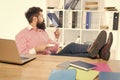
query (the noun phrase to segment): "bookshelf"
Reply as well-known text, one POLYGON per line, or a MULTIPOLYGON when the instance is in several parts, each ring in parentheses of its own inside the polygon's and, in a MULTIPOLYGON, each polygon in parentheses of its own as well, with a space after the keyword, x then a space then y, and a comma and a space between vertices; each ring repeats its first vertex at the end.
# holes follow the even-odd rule
MULTIPOLYGON (((79 35, 80 39, 79 43, 84 44, 90 44, 94 41, 101 30, 106 30, 109 36, 109 32, 113 32, 113 36, 115 36, 112 47, 111 48, 112 51, 117 54, 118 50, 116 47, 116 46, 118 47, 117 41, 118 42, 119 35, 118 30, 119 32, 119 26, 120 22, 119 19, 119 14, 120 12, 118 11, 113 7, 104 7, 104 0, 55 0, 57 5, 57 6, 53 4, 51 9, 51 6, 49 7, 50 4, 47 2, 54 1, 52 0, 48 1, 46 0, 47 4, 46 11, 47 14, 50 13, 55 13, 55 14, 58 18, 60 20, 60 24, 59 28, 61 32, 61 37, 60 35, 59 43, 64 46, 65 46, 73 41, 74 43, 79 35), (114 20, 114 17, 115 19, 117 15, 117 19, 114 20), (113 27, 113 25, 116 25, 116 27, 113 27)), ((48 16, 46 16, 47 29, 49 29, 53 28, 54 24, 53 23, 48 16)))

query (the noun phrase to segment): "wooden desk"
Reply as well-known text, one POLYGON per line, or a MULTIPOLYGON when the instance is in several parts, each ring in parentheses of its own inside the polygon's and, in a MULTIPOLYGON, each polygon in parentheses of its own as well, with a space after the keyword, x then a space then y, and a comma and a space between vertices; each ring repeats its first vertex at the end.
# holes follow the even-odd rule
MULTIPOLYGON (((38 55, 36 59, 26 64, 22 65, 17 65, 2 63, 0 63, 0 80, 48 80, 48 78, 52 69, 55 69, 57 64, 59 64, 65 61, 72 61, 79 60, 88 62, 93 63, 101 62, 105 62, 105 61, 97 59, 96 60, 94 59, 85 58, 75 57, 64 57, 58 56, 42 55, 38 55)), ((111 69, 116 72, 119 70, 120 71, 119 69, 120 65, 120 61, 110 61, 108 62, 107 62, 111 69)))

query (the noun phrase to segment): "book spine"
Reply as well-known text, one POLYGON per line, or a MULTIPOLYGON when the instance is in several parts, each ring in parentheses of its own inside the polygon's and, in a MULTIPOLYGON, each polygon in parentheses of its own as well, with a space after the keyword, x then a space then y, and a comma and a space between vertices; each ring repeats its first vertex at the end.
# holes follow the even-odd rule
POLYGON ((86 29, 89 29, 91 26, 91 12, 86 12, 86 29))
POLYGON ((68 2, 66 2, 64 9, 68 9, 70 6, 73 1, 74 3, 74 0, 68 0, 68 2))
POLYGON ((57 16, 58 14, 59 16, 59 12, 57 15, 54 13, 52 13, 53 25, 54 23, 55 27, 60 27, 60 22, 57 16))
POLYGON ((113 17, 113 30, 118 30, 119 17, 119 13, 118 12, 114 12, 113 17))
POLYGON ((59 27, 60 25, 59 19, 58 18, 55 13, 49 13, 47 14, 50 19, 55 27, 59 27))
POLYGON ((76 12, 72 12, 72 28, 76 28, 77 26, 77 17, 78 13, 76 12))
POLYGON ((48 13, 47 15, 52 22, 52 17, 51 13, 48 13))
POLYGON ((58 27, 62 27, 63 25, 63 11, 59 11, 59 18, 60 26, 58 27))
POLYGON ((70 7, 71 9, 75 9, 76 6, 79 1, 80 0, 74 0, 74 2, 72 2, 70 7))

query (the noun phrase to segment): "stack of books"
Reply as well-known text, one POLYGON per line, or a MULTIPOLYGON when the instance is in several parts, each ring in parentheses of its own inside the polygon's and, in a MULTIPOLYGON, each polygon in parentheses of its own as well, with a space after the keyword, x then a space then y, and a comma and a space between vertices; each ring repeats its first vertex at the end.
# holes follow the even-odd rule
POLYGON ((64 9, 70 9, 74 10, 79 1, 80 0, 68 0, 68 3, 67 1, 64 7, 64 9))
POLYGON ((71 62, 68 61, 61 63, 56 66, 60 69, 53 69, 50 74, 49 79, 50 80, 93 80, 99 78, 99 80, 109 80, 109 78, 104 78, 111 75, 112 74, 116 76, 117 77, 113 79, 112 77, 112 80, 119 80, 116 78, 119 78, 120 80, 120 77, 117 76, 120 75, 120 73, 115 73, 111 72, 111 70, 107 64, 105 63, 100 62, 100 63, 93 64, 81 61, 75 61, 71 62))
MULTIPOLYGON (((80 13, 76 11, 71 12, 67 11, 69 12, 65 12, 65 14, 64 14, 66 18, 65 21, 66 24, 64 24, 65 27, 72 28, 77 28, 78 25, 79 27, 79 23, 78 23, 80 20, 79 21, 78 16, 80 16, 80 13)), ((47 15, 48 17, 52 23, 52 24, 49 25, 53 25, 50 27, 56 26, 54 27, 59 27, 60 29, 63 25, 62 21, 63 23, 63 12, 61 11, 59 11, 58 14, 57 14, 53 12, 54 13, 48 12, 47 15)), ((90 24, 88 21, 89 25, 90 25, 90 24)), ((89 16, 91 16, 90 14, 89 16)), ((89 21, 90 21, 90 20, 89 19, 89 21)))
POLYGON ((105 7, 103 8, 107 11, 116 11, 118 10, 114 7, 105 7))
POLYGON ((58 27, 62 27, 62 18, 63 16, 62 11, 59 11, 59 19, 55 13, 52 13, 48 12, 47 15, 53 24, 53 26, 58 27))
POLYGON ((98 10, 98 2, 85 2, 85 10, 98 10))

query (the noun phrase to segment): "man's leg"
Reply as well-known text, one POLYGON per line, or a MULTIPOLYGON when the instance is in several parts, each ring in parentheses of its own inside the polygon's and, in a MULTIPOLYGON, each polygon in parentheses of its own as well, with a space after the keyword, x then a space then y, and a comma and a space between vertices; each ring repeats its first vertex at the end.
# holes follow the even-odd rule
POLYGON ((82 44, 74 43, 73 42, 69 44, 65 47, 64 48, 62 51, 59 52, 63 54, 66 52, 74 53, 77 52, 75 53, 82 52, 87 52, 87 49, 89 45, 82 44))
POLYGON ((92 57, 96 57, 99 53, 100 50, 105 44, 107 36, 107 34, 104 30, 102 31, 101 31, 96 39, 93 43, 88 49, 89 50, 87 50, 90 56, 92 57))
POLYGON ((87 49, 89 45, 79 44, 75 43, 72 43, 68 44, 65 48, 64 46, 64 50, 63 48, 58 54, 54 54, 57 55, 66 56, 70 56, 83 57, 90 57, 87 51, 87 49))
POLYGON ((91 46, 89 48, 89 45, 80 44, 74 43, 72 43, 68 45, 62 50, 57 54, 54 55, 70 56, 74 56, 85 57, 96 58, 97 54, 98 55, 100 50, 104 45, 105 44, 107 35, 105 31, 101 31, 98 36, 97 38, 91 46))
POLYGON ((108 61, 110 57, 110 50, 113 40, 113 35, 111 31, 109 34, 109 35, 108 39, 106 43, 100 51, 99 55, 101 59, 102 58, 104 60, 108 61))

